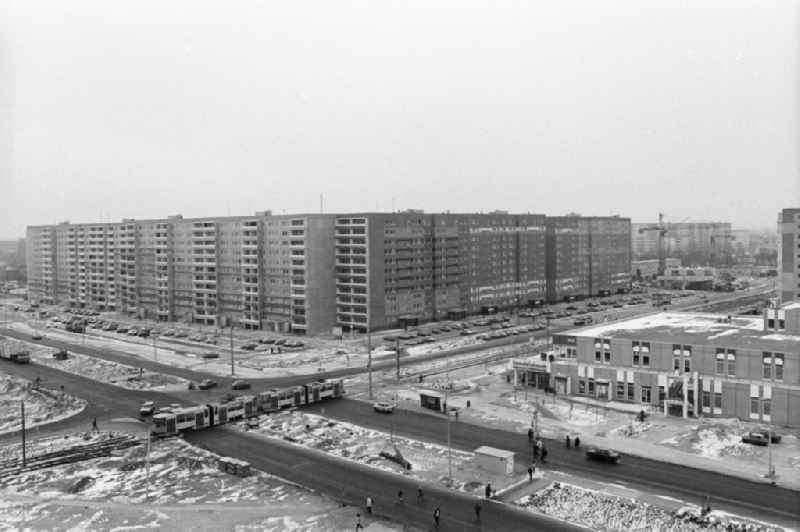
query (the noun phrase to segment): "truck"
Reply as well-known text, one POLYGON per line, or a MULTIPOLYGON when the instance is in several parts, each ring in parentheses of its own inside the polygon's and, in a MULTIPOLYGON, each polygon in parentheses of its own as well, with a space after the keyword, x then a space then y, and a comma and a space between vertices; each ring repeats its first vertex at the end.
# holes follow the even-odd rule
POLYGON ((4 347, 0 348, 0 358, 16 363, 21 364, 27 364, 31 362, 30 353, 29 351, 22 349, 15 349, 4 347))

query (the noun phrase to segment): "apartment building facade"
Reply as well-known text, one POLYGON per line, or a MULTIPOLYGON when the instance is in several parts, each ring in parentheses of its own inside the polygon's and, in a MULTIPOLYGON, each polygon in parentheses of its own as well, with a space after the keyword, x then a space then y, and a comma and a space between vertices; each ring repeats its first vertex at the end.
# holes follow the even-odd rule
POLYGON ((787 302, 794 300, 800 301, 800 208, 788 208, 781 211, 778 218, 778 267, 780 283, 779 291, 781 300, 787 302))
MULTIPOLYGON (((666 256, 680 259, 683 264, 689 266, 717 266, 730 264, 733 258, 735 237, 729 222, 667 222, 663 225, 667 232, 662 239, 666 256)), ((639 231, 658 225, 654 223, 638 223, 632 223, 631 240, 631 245, 633 260, 658 259, 658 232, 653 230, 639 231)))
MULTIPOLYGON (((121 312, 143 318, 308 334, 327 332, 338 326, 343 332, 392 327, 515 307, 541 304, 548 298, 547 219, 544 215, 497 212, 485 214, 433 214, 421 212, 275 215, 266 210, 252 216, 194 219, 178 216, 153 220, 124 220, 118 223, 29 226, 28 267, 32 300, 121 312)), ((628 219, 571 217, 569 222, 587 229, 587 245, 578 252, 557 241, 553 248, 564 256, 555 268, 573 268, 585 273, 585 283, 569 293, 579 297, 625 289, 630 276, 629 227, 628 219)))
POLYGON ((546 258, 547 300, 560 301, 623 292, 630 289, 631 251, 631 219, 616 217, 596 217, 565 216, 546 218, 546 258))
POLYGON ((763 317, 673 313, 663 313, 610 324, 567 331, 553 337, 553 351, 541 357, 515 361, 515 378, 535 386, 552 386, 557 393, 640 404, 645 409, 663 409, 663 413, 686 417, 732 417, 800 427, 800 303, 778 309, 767 309, 763 317))

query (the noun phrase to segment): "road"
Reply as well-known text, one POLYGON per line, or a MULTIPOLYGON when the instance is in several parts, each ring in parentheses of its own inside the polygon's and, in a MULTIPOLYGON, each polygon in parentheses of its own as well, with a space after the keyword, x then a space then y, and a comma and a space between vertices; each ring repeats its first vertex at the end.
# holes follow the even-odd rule
POLYGON ((538 515, 507 505, 491 501, 482 501, 481 520, 479 525, 475 519, 474 506, 478 498, 462 493, 427 485, 423 488, 423 503, 416 503, 417 482, 407 477, 368 467, 320 452, 224 427, 186 434, 186 441, 225 456, 234 456, 249 462, 256 468, 316 490, 353 507, 353 524, 357 512, 364 513, 363 505, 367 496, 374 498, 374 514, 424 530, 433 530, 433 511, 438 506, 441 510, 441 522, 438 531, 473 531, 486 530, 519 531, 571 531, 583 529, 543 516, 538 515), (396 494, 403 490, 405 502, 400 503, 396 494))
MULTIPOLYGON (((566 449, 563 441, 544 441, 548 451, 547 467, 601 481, 618 483, 702 504, 707 494, 713 505, 746 508, 749 515, 765 519, 800 520, 800 492, 712 472, 626 455, 616 466, 586 460, 583 453, 574 449, 566 449)), ((446 432, 446 417, 400 409, 389 415, 375 413, 368 402, 344 399, 308 407, 308 411, 319 412, 324 407, 325 416, 372 428, 442 445, 447 445, 446 432)), ((470 452, 482 445, 486 445, 514 451, 518 461, 526 461, 532 452, 526 435, 459 422, 451 422, 451 441, 453 447, 470 452)))

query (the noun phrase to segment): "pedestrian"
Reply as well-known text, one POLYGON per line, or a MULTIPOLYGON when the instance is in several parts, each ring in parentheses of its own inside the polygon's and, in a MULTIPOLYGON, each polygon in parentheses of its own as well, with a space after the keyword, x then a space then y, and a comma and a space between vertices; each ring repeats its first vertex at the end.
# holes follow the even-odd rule
POLYGON ((421 504, 423 501, 423 492, 421 486, 418 486, 417 493, 417 503, 421 504))
POLYGON ((368 514, 372 514, 373 500, 370 496, 366 496, 366 509, 368 514))
POLYGON ((470 400, 467 400, 466 403, 466 407, 469 408, 471 407, 471 403, 470 400))
POLYGON ((543 463, 546 462, 546 457, 548 453, 547 449, 544 447, 542 447, 541 454, 541 460, 543 463))
POLYGON ((476 515, 476 521, 480 521, 480 516, 481 508, 480 501, 477 501, 475 504, 474 510, 476 515))
POLYGON ((403 492, 404 491, 400 490, 398 492, 398 499, 400 503, 403 503, 403 492))
POLYGON ((458 410, 455 410, 455 420, 458 421, 459 414, 458 410))
POLYGON ((529 428, 528 433, 528 437, 529 441, 532 441, 533 439, 533 432, 532 428, 529 428))
POLYGON ((491 496, 492 490, 490 482, 489 484, 488 482, 485 488, 485 494, 486 498, 490 498, 491 496))
POLYGON ((357 513, 357 521, 355 529, 356 531, 357 532, 364 529, 363 525, 361 523, 361 514, 359 513, 357 513))
POLYGON ((440 512, 440 507, 437 506, 437 507, 434 511, 433 515, 435 523, 435 526, 438 530, 440 520, 441 510, 440 512))
POLYGON ((574 445, 576 449, 580 446, 580 438, 576 436, 575 438, 574 445))
POLYGON ((97 420, 96 418, 97 417, 93 418, 92 429, 92 431, 98 431, 97 420))
POLYGON ((529 480, 532 481, 533 474, 534 472, 533 465, 532 465, 528 468, 529 480))
POLYGON ((569 449, 570 447, 570 439, 569 435, 566 435, 565 441, 566 445, 566 448, 569 449))

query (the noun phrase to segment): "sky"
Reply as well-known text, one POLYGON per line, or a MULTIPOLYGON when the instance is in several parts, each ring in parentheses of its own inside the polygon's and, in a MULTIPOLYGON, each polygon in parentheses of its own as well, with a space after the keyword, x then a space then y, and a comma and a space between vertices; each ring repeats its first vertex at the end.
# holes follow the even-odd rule
POLYGON ((432 212, 487 212, 495 209, 548 214, 619 215, 650 222, 662 211, 667 221, 729 221, 738 227, 775 227, 778 210, 800 203, 800 0, 767 1, 489 1, 349 2, 341 1, 80 1, 6 0, 0 4, 0 238, 23 237, 26 225, 164 217, 178 213, 188 217, 243 215, 271 208, 275 213, 310 212, 323 212, 386 211, 417 208, 432 212))

